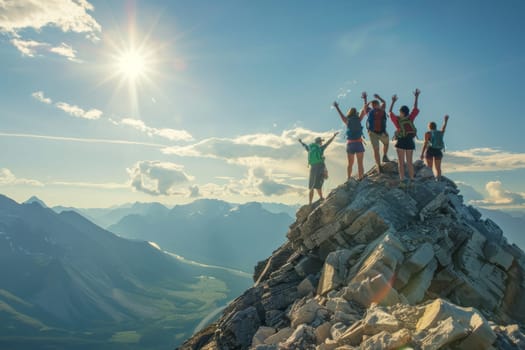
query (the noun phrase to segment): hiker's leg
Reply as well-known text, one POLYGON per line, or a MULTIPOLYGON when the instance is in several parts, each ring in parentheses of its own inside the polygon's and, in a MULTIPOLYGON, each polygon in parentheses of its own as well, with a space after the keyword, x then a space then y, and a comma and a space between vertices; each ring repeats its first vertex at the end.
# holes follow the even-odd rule
POLYGON ((413 158, 413 150, 406 150, 406 160, 408 168, 409 177, 412 181, 414 179, 414 175, 413 158))
POLYGON ((347 153, 348 164, 347 169, 347 179, 350 179, 352 175, 352 170, 354 162, 354 158, 355 158, 353 153, 347 153))
POLYGON ((377 167, 377 171, 379 172, 381 171, 380 166, 380 159, 379 144, 379 140, 380 136, 378 134, 371 132, 369 132, 369 138, 373 148, 375 162, 377 167))
POLYGON ((320 189, 317 189, 317 193, 318 193, 320 199, 322 200, 324 199, 323 196, 322 192, 322 188, 318 188, 320 189))
POLYGON ((364 152, 360 152, 356 154, 358 167, 358 179, 360 180, 363 178, 364 174, 364 167, 363 162, 364 156, 364 152))
POLYGON ((441 167, 441 158, 436 158, 435 161, 436 173, 436 178, 440 179, 442 174, 441 167))
POLYGON ((387 138, 383 140, 383 154, 386 158, 387 157, 389 146, 389 141, 388 136, 385 137, 387 138))
POLYGON ((374 151, 374 155, 376 166, 377 164, 378 171, 380 171, 380 154, 379 147, 373 149, 374 151))
POLYGON ((309 203, 311 206, 312 202, 314 193, 314 189, 310 189, 309 192, 309 203))
POLYGON ((405 151, 404 149, 396 148, 397 153, 398 157, 398 168, 399 172, 400 180, 404 180, 405 176, 405 151))
POLYGON ((432 157, 426 157, 425 160, 428 167, 432 170, 433 170, 433 162, 434 158, 432 157))

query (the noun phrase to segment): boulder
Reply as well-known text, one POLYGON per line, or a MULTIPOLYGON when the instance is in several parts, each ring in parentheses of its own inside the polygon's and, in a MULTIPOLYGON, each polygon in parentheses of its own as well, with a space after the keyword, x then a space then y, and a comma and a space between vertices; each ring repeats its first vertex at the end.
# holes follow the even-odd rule
POLYGON ((301 324, 308 324, 314 321, 317 316, 317 312, 321 307, 318 302, 314 299, 310 299, 304 303, 304 304, 300 302, 292 307, 290 311, 289 316, 291 323, 292 328, 295 328, 301 324))
POLYGON ((342 285, 348 272, 347 262, 352 255, 351 251, 347 249, 342 249, 330 253, 326 259, 324 264, 318 287, 317 294, 324 295, 328 292, 342 285))
POLYGON ((401 329, 393 333, 385 331, 383 331, 373 336, 368 338, 361 343, 360 349, 365 350, 394 350, 403 348, 411 342, 411 336, 410 332, 406 329, 401 329))
POLYGON ((267 337, 264 341, 264 343, 269 345, 274 344, 278 344, 287 340, 292 334, 294 330, 294 329, 290 327, 286 327, 267 337))
POLYGON ((401 323, 395 317, 388 313, 381 307, 373 307, 368 310, 365 316, 363 324, 364 326, 363 333, 366 335, 374 335, 384 331, 390 333, 396 332, 397 330, 401 328, 401 323))
POLYGON ((488 242, 484 247, 484 254, 488 261, 500 267, 506 271, 508 271, 514 260, 514 258, 512 255, 504 250, 501 246, 494 242, 488 242))
POLYGON ((468 333, 468 328, 452 317, 448 317, 447 319, 441 321, 434 327, 429 329, 425 334, 426 334, 419 342, 421 350, 436 350, 465 337, 468 333))
POLYGON ((256 346, 261 344, 265 344, 265 340, 276 332, 274 328, 270 327, 261 326, 256 332, 253 337, 251 347, 256 346))

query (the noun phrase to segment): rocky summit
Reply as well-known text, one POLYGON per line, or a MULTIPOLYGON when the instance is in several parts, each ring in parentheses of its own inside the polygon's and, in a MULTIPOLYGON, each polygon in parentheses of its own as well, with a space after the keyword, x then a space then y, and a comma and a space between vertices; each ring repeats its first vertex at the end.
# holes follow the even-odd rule
POLYGON ((465 205, 456 185, 446 178, 436 183, 430 170, 419 161, 415 165, 417 178, 408 189, 398 187, 397 162, 385 163, 382 175, 369 172, 362 181, 349 180, 332 191, 325 200, 299 209, 296 220, 287 233, 288 240, 267 259, 255 266, 254 285, 225 309, 219 320, 187 340, 179 349, 316 349, 320 350, 345 349, 525 349, 525 255, 521 249, 508 243, 501 230, 491 219, 483 219, 475 208, 465 205))

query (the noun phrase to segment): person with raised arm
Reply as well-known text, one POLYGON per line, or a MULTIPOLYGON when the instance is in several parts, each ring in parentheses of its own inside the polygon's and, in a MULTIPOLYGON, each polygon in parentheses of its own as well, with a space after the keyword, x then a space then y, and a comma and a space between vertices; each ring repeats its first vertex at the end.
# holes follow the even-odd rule
POLYGON ((361 122, 366 112, 366 96, 362 96, 365 100, 365 105, 358 115, 357 111, 355 107, 350 108, 345 116, 341 110, 338 103, 334 102, 333 104, 341 119, 347 128, 346 135, 347 143, 346 148, 348 164, 347 169, 347 180, 351 179, 354 161, 357 157, 358 180, 362 179, 364 175, 364 167, 363 163, 364 153, 365 150, 363 144, 363 134, 361 122))
POLYGON ((325 150, 331 143, 339 133, 337 131, 327 142, 323 144, 324 139, 320 137, 315 138, 314 143, 307 145, 300 139, 298 140, 308 153, 308 163, 310 167, 309 180, 309 206, 312 202, 315 188, 319 196, 320 200, 324 200, 322 190, 322 186, 327 175, 324 153, 325 150))
MULTIPOLYGON (((367 123, 367 127, 370 141, 372 145, 374 153, 374 157, 378 173, 381 173, 381 160, 379 148, 379 142, 383 143, 383 155, 382 162, 388 162, 389 160, 387 155, 389 146, 389 136, 386 130, 386 122, 387 118, 385 110, 386 106, 385 102, 378 94, 374 94, 375 100, 370 102, 372 109, 368 112, 367 123), (381 101, 381 104, 378 102, 381 101)), ((366 92, 364 92, 363 96, 366 105, 366 92)))
POLYGON ((425 159, 428 167, 433 170, 436 181, 440 181, 442 173, 441 166, 443 155, 442 151, 445 147, 443 139, 449 118, 449 116, 445 114, 443 124, 441 130, 437 130, 437 126, 435 122, 430 122, 428 125, 428 130, 425 134, 424 144, 422 149, 421 156, 421 160, 425 159))
POLYGON ((415 128, 414 121, 419 112, 418 105, 418 98, 421 90, 417 89, 414 92, 415 99, 412 111, 405 105, 402 106, 399 111, 399 115, 395 115, 393 111, 394 104, 398 100, 397 95, 392 95, 392 101, 389 112, 390 118, 396 129, 395 136, 396 143, 395 145, 398 157, 398 165, 401 187, 407 187, 414 178, 413 155, 415 148, 415 144, 414 139, 417 133, 417 129, 415 128), (409 178, 407 182, 405 175, 405 164, 407 165, 409 178))

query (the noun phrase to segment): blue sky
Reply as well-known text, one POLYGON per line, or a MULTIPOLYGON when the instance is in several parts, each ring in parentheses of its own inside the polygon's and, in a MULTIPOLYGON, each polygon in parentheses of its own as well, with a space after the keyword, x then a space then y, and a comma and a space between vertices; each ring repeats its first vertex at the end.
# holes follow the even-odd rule
MULTIPOLYGON (((182 203, 204 196, 240 202, 255 200, 291 203, 304 202, 307 170, 305 154, 296 141, 300 137, 309 140, 344 128, 330 106, 336 98, 343 108, 361 107, 360 92, 379 93, 388 101, 397 92, 401 104, 412 105, 414 87, 422 89, 417 125, 421 134, 430 120, 440 122, 445 113, 451 116, 446 138, 445 175, 478 192, 476 205, 521 210, 525 207, 525 155, 522 141, 524 126, 520 102, 525 100, 525 44, 521 37, 525 30, 523 1, 335 1, 325 2, 303 1, 132 1, 54 0, 43 2, 24 1, 0 2, 0 54, 2 58, 0 92, 0 192, 21 201, 35 193, 48 203, 83 207, 106 206, 135 201, 158 201, 168 204, 182 203)), ((342 135, 328 151, 330 175, 327 189, 344 181, 346 157, 342 135)), ((372 166, 372 150, 367 146, 365 167, 372 166)))

